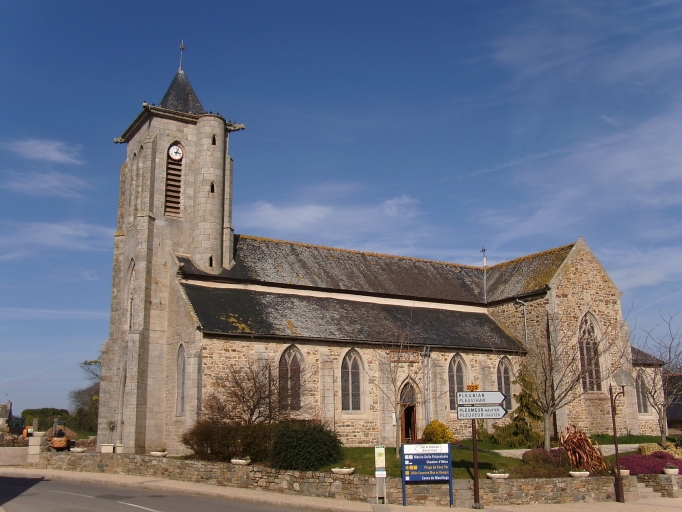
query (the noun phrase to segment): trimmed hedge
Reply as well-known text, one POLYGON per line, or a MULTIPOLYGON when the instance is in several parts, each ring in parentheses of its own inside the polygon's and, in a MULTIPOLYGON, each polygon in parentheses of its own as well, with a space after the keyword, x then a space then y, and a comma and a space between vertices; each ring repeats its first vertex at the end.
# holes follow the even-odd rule
POLYGON ((335 432, 318 423, 309 421, 283 423, 279 426, 273 445, 271 460, 274 466, 279 469, 310 471, 317 470, 326 465, 338 462, 342 457, 341 442, 335 432))
POLYGON ((511 472, 513 478, 559 478, 569 476, 570 462, 566 450, 562 448, 553 449, 549 452, 545 452, 543 448, 535 448, 524 452, 521 459, 529 465, 515 468, 511 472))

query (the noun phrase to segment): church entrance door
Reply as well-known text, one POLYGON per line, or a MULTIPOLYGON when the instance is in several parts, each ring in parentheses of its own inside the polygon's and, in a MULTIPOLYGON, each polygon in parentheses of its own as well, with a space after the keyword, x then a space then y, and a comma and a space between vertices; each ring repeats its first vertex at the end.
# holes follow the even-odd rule
POLYGON ((402 412, 401 417, 401 443, 417 443, 416 415, 416 396, 414 388, 412 384, 408 382, 403 388, 400 395, 402 412))

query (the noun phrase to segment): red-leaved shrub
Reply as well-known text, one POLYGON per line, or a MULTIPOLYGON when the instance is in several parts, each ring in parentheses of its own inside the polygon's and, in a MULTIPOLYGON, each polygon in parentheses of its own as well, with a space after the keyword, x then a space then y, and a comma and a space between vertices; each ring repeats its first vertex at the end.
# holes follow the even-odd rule
POLYGON ((659 451, 649 455, 636 454, 625 456, 619 459, 621 468, 625 469, 629 469, 631 474, 635 475, 642 474, 661 474, 667 463, 672 463, 682 470, 682 460, 675 459, 673 455, 667 452, 659 451))
POLYGON ((543 448, 534 448, 523 453, 522 460, 527 463, 535 466, 550 465, 562 467, 567 467, 571 465, 566 450, 562 448, 551 449, 550 452, 546 452, 543 448))

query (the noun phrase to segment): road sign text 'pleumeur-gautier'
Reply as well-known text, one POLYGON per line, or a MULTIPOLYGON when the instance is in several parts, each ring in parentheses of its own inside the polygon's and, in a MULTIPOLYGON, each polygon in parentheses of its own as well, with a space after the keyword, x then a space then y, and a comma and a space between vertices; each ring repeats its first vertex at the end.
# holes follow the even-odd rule
POLYGON ((467 392, 457 392, 457 416, 459 420, 463 420, 467 419, 471 420, 472 430, 473 455, 474 469, 474 501, 473 508, 478 509, 482 508, 479 498, 478 463, 476 421, 483 419, 498 419, 502 418, 507 414, 507 410, 501 405, 507 397, 499 391, 478 391, 478 385, 474 384, 469 387, 467 392))

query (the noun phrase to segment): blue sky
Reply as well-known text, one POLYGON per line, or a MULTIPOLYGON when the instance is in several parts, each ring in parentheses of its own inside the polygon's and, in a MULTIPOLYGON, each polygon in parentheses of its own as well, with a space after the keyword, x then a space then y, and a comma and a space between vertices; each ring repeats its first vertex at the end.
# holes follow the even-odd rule
POLYGON ((118 171, 126 151, 114 143, 140 111, 142 101, 158 104, 177 70, 180 39, 186 43, 184 68, 204 107, 248 127, 231 137, 230 152, 235 161, 234 224, 239 233, 478 265, 484 246, 492 263, 585 239, 624 294, 623 305, 636 336, 660 322, 659 314, 682 310, 682 2, 329 1, 164 2, 2 2, 0 78, 0 401, 14 400, 16 412, 29 407, 68 406, 68 391, 87 384, 76 362, 95 356, 108 333, 113 235, 117 209, 118 171))

